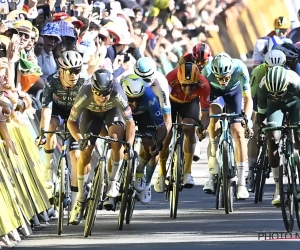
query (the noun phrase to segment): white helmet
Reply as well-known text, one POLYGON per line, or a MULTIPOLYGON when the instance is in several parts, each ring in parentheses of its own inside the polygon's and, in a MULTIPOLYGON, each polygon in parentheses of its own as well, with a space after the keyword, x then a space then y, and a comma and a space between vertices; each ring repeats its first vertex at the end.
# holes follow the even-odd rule
POLYGON ((134 74, 130 74, 121 80, 121 84, 124 91, 127 96, 133 98, 137 98, 141 96, 145 93, 145 84, 142 78, 134 74))
POLYGON ((215 75, 222 76, 230 75, 232 73, 233 69, 233 64, 232 59, 227 53, 223 52, 218 54, 212 59, 211 66, 212 71, 215 75))
POLYGON ((79 52, 71 50, 67 51, 66 51, 61 54, 60 58, 58 58, 58 63, 59 61, 60 68, 67 69, 74 68, 78 68, 82 66, 83 61, 82 57, 79 52))
POLYGON ((268 66, 283 66, 285 64, 286 60, 286 56, 282 51, 278 50, 272 50, 268 52, 264 55, 265 62, 267 65, 268 66))
POLYGON ((153 59, 148 57, 142 57, 136 62, 134 66, 134 70, 135 74, 143 78, 151 78, 154 73, 155 73, 156 69, 156 65, 153 59))

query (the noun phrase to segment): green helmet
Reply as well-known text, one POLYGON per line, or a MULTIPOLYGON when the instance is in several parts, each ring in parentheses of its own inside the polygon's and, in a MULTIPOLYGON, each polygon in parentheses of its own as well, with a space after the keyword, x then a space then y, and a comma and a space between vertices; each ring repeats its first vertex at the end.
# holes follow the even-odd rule
POLYGON ((286 90, 288 85, 288 72, 284 67, 280 66, 275 66, 268 70, 268 71, 265 78, 265 85, 267 90, 271 92, 276 93, 286 90))
POLYGON ((232 59, 227 53, 223 52, 218 54, 214 57, 214 58, 211 63, 211 67, 213 74, 220 76, 226 76, 232 74, 233 68, 233 64, 232 59))

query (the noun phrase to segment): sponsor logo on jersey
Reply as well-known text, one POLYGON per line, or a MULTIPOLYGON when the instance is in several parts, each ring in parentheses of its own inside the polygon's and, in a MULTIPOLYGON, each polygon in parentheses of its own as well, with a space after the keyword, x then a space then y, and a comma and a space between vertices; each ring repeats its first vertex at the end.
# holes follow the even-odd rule
POLYGON ((156 111, 155 115, 157 116, 161 116, 161 111, 156 111))
POLYGON ((130 107, 129 107, 124 111, 123 115, 124 113, 124 116, 128 116, 132 114, 132 111, 130 107))
POLYGON ((116 96, 117 101, 124 107, 128 106, 128 103, 119 92, 116 96))
POLYGON ((80 105, 81 105, 83 101, 87 98, 87 95, 84 94, 74 105, 75 109, 76 108, 80 105))
POLYGON ((149 102, 149 106, 154 106, 156 102, 156 98, 154 96, 152 101, 151 99, 149 102))

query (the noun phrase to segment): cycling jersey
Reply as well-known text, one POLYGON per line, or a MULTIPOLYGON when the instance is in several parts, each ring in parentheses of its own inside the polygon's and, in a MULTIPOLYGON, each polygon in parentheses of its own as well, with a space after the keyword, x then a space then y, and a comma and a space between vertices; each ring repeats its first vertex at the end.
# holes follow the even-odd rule
POLYGON ((256 95, 257 89, 262 79, 265 75, 266 74, 267 64, 263 63, 264 64, 259 65, 253 69, 251 75, 250 79, 251 93, 252 98, 254 98, 256 95))
MULTIPOLYGON (((170 114, 171 112, 171 107, 169 98, 170 92, 169 94, 169 89, 168 82, 166 78, 161 72, 157 71, 155 72, 154 72, 153 76, 151 76, 153 80, 152 84, 150 86, 153 91, 158 98, 162 113, 165 114, 170 114)), ((123 74, 122 79, 123 79, 130 74, 135 74, 133 70, 128 70, 123 74)))
POLYGON ((145 87, 145 92, 142 97, 140 97, 139 105, 138 106, 136 110, 133 110, 133 115, 137 115, 149 112, 151 120, 147 120, 149 124, 153 123, 155 126, 159 127, 164 125, 164 122, 160 106, 156 96, 155 95, 153 91, 147 83, 146 89, 145 87))
POLYGON ((249 73, 247 68, 246 66, 241 60, 237 59, 232 59, 233 63, 233 69, 232 73, 231 78, 227 86, 224 87, 220 85, 212 71, 211 66, 211 62, 207 65, 203 69, 202 73, 206 78, 209 82, 211 87, 212 88, 216 89, 224 93, 227 93, 233 90, 238 87, 240 87, 243 95, 250 95, 249 73))
MULTIPOLYGON (((289 85, 288 85, 286 94, 283 96, 281 100, 277 101, 275 100, 276 102, 280 102, 281 105, 284 106, 300 99, 300 78, 297 74, 297 73, 291 70, 288 70, 288 77, 289 85)), ((265 77, 264 77, 259 85, 258 90, 257 88, 258 108, 258 113, 264 114, 267 112, 268 106, 268 100, 272 100, 272 96, 269 93, 265 86, 265 77)))
POLYGON ((204 111, 209 109, 210 99, 210 88, 209 83, 206 78, 202 75, 200 75, 199 81, 198 85, 190 96, 186 96, 184 92, 182 91, 181 86, 181 85, 178 80, 177 75, 178 68, 176 68, 169 72, 166 76, 171 90, 170 93, 170 99, 175 102, 182 103, 184 103, 191 102, 193 99, 198 98, 200 99, 201 109, 204 111))
POLYGON ((283 43, 291 43, 293 42, 289 39, 283 36, 279 37, 280 39, 279 41, 278 38, 274 33, 270 33, 269 35, 258 39, 254 47, 254 50, 252 58, 253 58, 253 65, 256 66, 264 62, 264 56, 269 50, 273 49, 273 45, 271 48, 267 48, 269 47, 269 44, 275 45, 283 43))
POLYGON ((110 110, 114 108, 119 108, 126 123, 132 119, 132 112, 130 106, 129 108, 127 97, 124 92, 119 83, 115 82, 112 93, 110 94, 110 98, 108 102, 106 102, 102 107, 95 102, 90 84, 85 85, 80 89, 73 106, 71 110, 69 120, 75 121, 79 118, 84 109, 86 109, 96 113, 102 112, 102 113, 110 110))
POLYGON ((68 89, 64 88, 60 80, 59 75, 59 71, 47 77, 47 81, 44 88, 42 100, 42 106, 43 108, 50 107, 49 104, 53 101, 60 107, 63 109, 68 109, 69 111, 72 107, 79 90, 81 86, 90 82, 90 79, 85 79, 81 74, 74 88, 70 89, 68 89))

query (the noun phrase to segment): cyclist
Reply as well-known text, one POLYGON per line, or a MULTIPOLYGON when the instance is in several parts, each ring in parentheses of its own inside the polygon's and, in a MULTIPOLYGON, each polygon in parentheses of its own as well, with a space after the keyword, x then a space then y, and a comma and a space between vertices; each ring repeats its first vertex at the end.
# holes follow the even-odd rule
MULTIPOLYGON (((267 119, 267 126, 270 127, 281 126, 283 121, 283 112, 289 112, 289 114, 291 124, 299 124, 300 120, 300 78, 294 71, 286 69, 280 66, 275 66, 268 70, 267 74, 262 80, 257 91, 258 107, 257 122, 261 125, 265 118, 267 119)), ((278 146, 280 138, 280 131, 275 131, 267 133, 268 149, 268 156, 270 165, 272 169, 273 176, 275 183, 275 192, 271 203, 276 206, 280 204, 279 187, 279 157, 278 146)), ((300 148, 299 137, 299 130, 295 130, 295 139, 297 148, 300 148)))
MULTIPOLYGON (((208 112, 210 88, 207 80, 200 72, 196 64, 188 62, 181 65, 170 72, 166 76, 171 90, 170 97, 172 117, 172 122, 176 122, 177 112, 180 116, 183 123, 194 124, 198 122, 200 115, 200 104, 201 106, 202 115, 201 118, 203 127, 206 129, 209 122, 208 112)), ((195 126, 184 126, 183 130, 185 137, 183 148, 184 148, 184 158, 185 160, 183 182, 185 188, 192 188, 195 184, 194 180, 191 174, 192 161, 196 145, 195 130, 195 126)), ((161 153, 160 164, 160 169, 157 181, 154 187, 157 192, 165 192, 166 164, 169 152, 169 145, 172 138, 172 131, 169 132, 164 142, 163 149, 161 153)))
MULTIPOLYGON (((256 93, 260 83, 262 79, 265 75, 268 69, 274 66, 283 66, 286 61, 286 56, 282 51, 278 50, 271 50, 265 54, 264 60, 265 62, 253 69, 250 79, 251 93, 253 100, 253 106, 252 121, 254 124, 253 130, 256 135, 258 131, 258 127, 256 123, 257 102, 256 93)), ((257 159, 257 153, 258 155, 257 148, 257 136, 253 136, 249 141, 248 146, 248 162, 249 168, 248 175, 246 179, 246 185, 249 192, 253 190, 254 178, 254 173, 253 169, 257 159)))
MULTIPOLYGON (((171 112, 171 108, 169 96, 170 95, 168 82, 165 76, 160 72, 156 70, 156 66, 154 60, 148 57, 143 57, 138 60, 134 66, 134 73, 141 78, 150 85, 153 91, 158 98, 159 102, 162 112, 164 121, 168 132, 170 131, 172 125, 171 112)), ((144 176, 138 173, 137 174, 135 183, 137 190, 143 191, 146 186, 146 181, 144 176)), ((164 185, 164 179, 161 185, 161 180, 158 178, 156 183, 154 187, 155 191, 160 191, 159 186, 164 185)), ((164 160, 164 156, 162 156, 162 152, 159 153, 159 158, 164 160)), ((148 172, 155 169, 151 167, 148 172)), ((151 164, 153 165, 156 163, 152 162, 151 164)), ((164 188, 163 190, 160 192, 164 192, 164 188)), ((158 155, 156 161, 158 160, 158 155)))
POLYGON ((292 43, 291 39, 286 38, 287 35, 291 25, 291 21, 287 18, 283 16, 279 16, 281 17, 277 17, 274 21, 274 30, 271 32, 266 36, 258 39, 254 47, 253 60, 253 68, 261 64, 264 60, 264 56, 268 50, 272 49, 269 44, 276 44, 284 42, 292 43), (279 37, 280 39, 277 38, 279 37))
MULTIPOLYGON (((86 145, 86 141, 83 139, 83 135, 91 132, 95 135, 99 135, 103 122, 108 128, 108 135, 115 139, 123 140, 124 136, 125 126, 126 124, 126 140, 132 145, 134 140, 135 132, 135 125, 132 116, 132 111, 128 104, 126 96, 120 85, 114 79, 112 73, 104 69, 100 69, 95 71, 91 79, 91 84, 85 85, 81 88, 76 98, 69 117, 67 125, 73 137, 79 142, 80 152, 80 156, 77 162, 78 186, 78 197, 77 202, 71 214, 70 224, 78 225, 82 219, 85 204, 84 189, 84 175, 87 176, 93 149, 95 144, 96 138, 90 138, 90 145, 86 145), (82 117, 79 128, 77 121, 82 113, 82 117)), ((118 195, 120 186, 119 182, 119 171, 122 165, 122 145, 118 143, 111 143, 111 154, 112 172, 110 173, 107 193, 107 197, 113 198, 118 195)), ((128 152, 132 157, 132 150, 128 152)))
MULTIPOLYGON (((41 145, 45 143, 44 147, 46 162, 44 177, 44 184, 45 188, 50 189, 53 187, 53 164, 54 150, 57 144, 57 139, 55 134, 47 134, 44 137, 42 130, 49 131, 54 131, 63 124, 64 121, 68 118, 76 96, 81 86, 89 82, 80 74, 82 66, 82 57, 77 51, 64 51, 58 60, 59 64, 59 71, 49 76, 44 88, 42 100, 42 110, 40 126, 41 134, 37 139, 37 144, 41 145)), ((71 180, 72 206, 76 200, 77 188, 76 162, 79 155, 79 146, 72 136, 70 140, 69 147, 72 168, 71 180)))
POLYGON ((285 66, 288 66, 291 70, 295 71, 298 75, 300 75, 300 71, 299 56, 299 51, 297 47, 293 44, 289 43, 282 43, 284 44, 274 46, 276 47, 274 48, 281 51, 286 55, 286 61, 285 66))
MULTIPOLYGON (((248 127, 251 128, 252 126, 250 118, 251 118, 253 106, 251 95, 249 80, 249 74, 246 66, 240 59, 232 59, 228 54, 223 52, 215 56, 213 60, 205 67, 202 73, 208 80, 210 84, 211 90, 210 98, 211 102, 210 107, 210 114, 221 114, 226 102, 228 113, 232 113, 241 114, 242 98, 244 102, 245 113, 249 121, 248 127)), ((235 156, 238 172, 238 191, 237 195, 238 199, 245 199, 249 197, 249 194, 245 185, 245 168, 247 168, 247 146, 241 122, 242 118, 238 117, 230 120, 231 124, 231 131, 235 144, 235 156)), ((214 186, 215 176, 219 171, 219 165, 216 157, 216 153, 218 145, 218 132, 219 126, 218 119, 212 118, 210 121, 209 127, 210 145, 211 145, 208 165, 210 174, 208 182, 204 186, 203 190, 207 193, 214 193, 214 186)))
POLYGON ((191 62, 197 65, 200 71, 201 72, 207 63, 212 60, 211 51, 211 49, 208 44, 204 43, 197 43, 193 48, 192 53, 187 53, 182 56, 179 60, 177 66, 179 66, 185 63, 186 62, 191 62))
POLYGON ((167 130, 163 118, 161 109, 158 101, 151 87, 138 76, 131 74, 121 81, 121 83, 124 91, 127 96, 129 105, 133 113, 133 117, 138 127, 139 132, 143 133, 147 133, 156 131, 155 140, 157 145, 153 145, 152 140, 145 138, 142 139, 142 149, 140 153, 139 162, 136 172, 143 175, 146 167, 146 187, 143 191, 139 190, 140 185, 137 185, 136 189, 138 193, 139 199, 142 204, 148 204, 151 200, 151 181, 157 162, 155 159, 149 160, 157 155, 162 146, 163 141, 167 133, 167 130), (157 129, 150 128, 153 124, 157 129))

